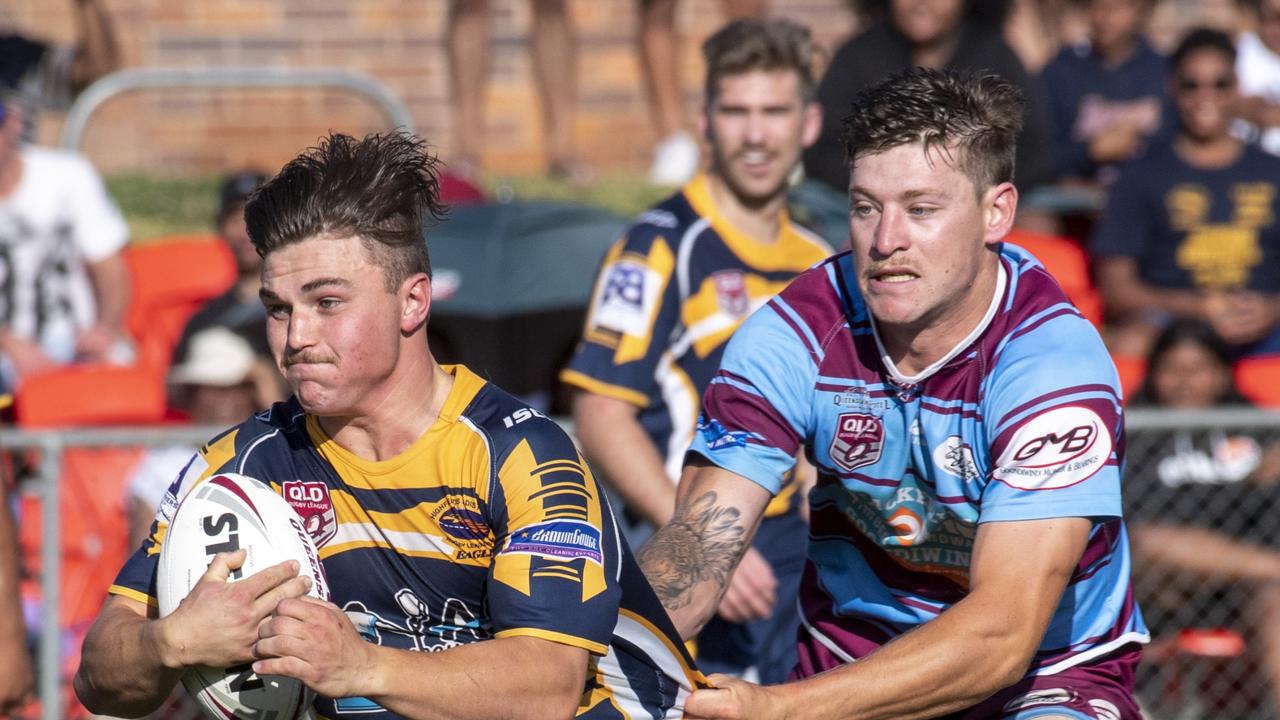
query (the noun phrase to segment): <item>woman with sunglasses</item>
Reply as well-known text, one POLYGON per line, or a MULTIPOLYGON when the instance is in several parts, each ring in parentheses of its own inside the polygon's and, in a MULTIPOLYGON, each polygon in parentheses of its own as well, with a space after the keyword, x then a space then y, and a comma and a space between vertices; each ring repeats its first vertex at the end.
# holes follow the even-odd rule
POLYGON ((1185 37, 1170 59, 1170 90, 1179 124, 1170 142, 1153 145, 1144 156, 1126 165, 1111 192, 1106 210, 1095 229, 1092 241, 1098 284, 1112 325, 1109 342, 1114 352, 1144 357, 1159 330, 1173 318, 1197 318, 1208 322, 1231 347, 1234 357, 1280 352, 1280 181, 1280 160, 1240 140, 1232 132, 1237 96, 1234 47, 1230 38, 1217 30, 1196 29, 1185 37))

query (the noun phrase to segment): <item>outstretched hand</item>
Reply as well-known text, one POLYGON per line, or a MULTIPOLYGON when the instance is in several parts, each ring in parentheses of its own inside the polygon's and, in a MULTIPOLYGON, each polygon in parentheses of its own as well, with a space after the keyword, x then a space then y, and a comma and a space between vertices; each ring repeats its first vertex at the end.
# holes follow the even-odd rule
POLYGON ((688 720, 770 720, 783 718, 785 714, 773 689, 753 684, 734 677, 720 674, 713 674, 707 678, 714 688, 696 690, 686 702, 684 717, 688 720))

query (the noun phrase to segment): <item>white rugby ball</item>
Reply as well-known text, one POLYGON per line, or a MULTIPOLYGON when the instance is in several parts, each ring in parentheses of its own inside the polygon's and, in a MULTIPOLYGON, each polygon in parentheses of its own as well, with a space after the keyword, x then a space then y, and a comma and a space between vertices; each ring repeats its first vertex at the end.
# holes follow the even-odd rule
MULTIPOLYGON (((172 613, 204 574, 216 553, 245 549, 248 555, 242 567, 231 575, 230 582, 242 579, 270 566, 291 559, 299 561, 302 574, 312 578, 310 595, 326 601, 330 594, 317 551, 295 510, 265 483, 243 475, 222 472, 200 483, 184 497, 168 527, 161 549, 157 573, 157 599, 161 617, 172 613)), ((292 678, 256 675, 249 664, 229 668, 191 667, 182 677, 183 686, 207 715, 215 720, 290 720, 307 717, 314 694, 301 682, 292 678)))

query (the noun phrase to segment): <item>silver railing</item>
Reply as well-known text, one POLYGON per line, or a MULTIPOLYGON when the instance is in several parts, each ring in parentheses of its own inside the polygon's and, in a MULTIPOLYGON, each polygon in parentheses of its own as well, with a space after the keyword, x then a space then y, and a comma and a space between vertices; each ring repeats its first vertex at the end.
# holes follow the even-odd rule
POLYGON ((121 70, 102 77, 83 91, 68 112, 60 139, 62 148, 78 149, 90 118, 105 102, 123 93, 151 89, 226 88, 272 88, 291 87, 344 89, 365 96, 380 108, 393 128, 402 128, 413 133, 414 123, 406 107, 385 85, 369 75, 340 68, 242 67, 193 67, 189 68, 133 68, 121 70))
MULTIPOLYGON (((150 447, 185 444, 197 447, 219 433, 223 427, 187 427, 173 428, 137 427, 87 428, 29 431, 0 426, 0 450, 38 450, 41 457, 33 483, 42 501, 43 534, 46 539, 41 548, 41 628, 38 646, 38 673, 43 720, 56 720, 62 717, 59 609, 60 598, 59 481, 62 470, 62 454, 66 449, 114 446, 150 447)), ((1252 409, 1232 409, 1196 412, 1134 411, 1127 412, 1128 466, 1131 478, 1143 466, 1155 463, 1155 448, 1175 433, 1251 433, 1265 442, 1280 445, 1280 414, 1252 409)), ((1259 544, 1280 551, 1280 520, 1264 530, 1266 537, 1249 538, 1259 544)), ((1215 717, 1212 711, 1189 715, 1185 703, 1178 717, 1215 717)), ((1203 618, 1169 618, 1171 623, 1182 624, 1203 618)), ((1167 718, 1172 716, 1149 707, 1152 717, 1167 718)), ((1147 694, 1159 692, 1155 684, 1160 677, 1154 676, 1147 694)), ((1204 513, 1205 507, 1183 508, 1187 513, 1204 513)), ((561 417, 556 421, 571 432, 571 423, 561 417)), ((1233 711, 1231 717, 1255 717, 1242 711, 1233 711)))

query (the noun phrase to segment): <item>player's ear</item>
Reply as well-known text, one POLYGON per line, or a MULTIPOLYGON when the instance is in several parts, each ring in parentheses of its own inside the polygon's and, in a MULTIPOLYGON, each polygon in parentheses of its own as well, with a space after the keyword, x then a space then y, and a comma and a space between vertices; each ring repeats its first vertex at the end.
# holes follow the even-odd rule
POLYGON ((805 149, 812 146, 817 140, 821 132, 823 124, 822 106, 816 102, 810 102, 805 104, 803 111, 804 114, 803 121, 802 144, 805 149))
POLYGON ((402 282, 399 295, 401 308, 400 328, 403 334, 408 335, 416 331, 425 324, 429 314, 431 301, 431 280, 425 273, 418 273, 407 278, 402 282))
POLYGON ((1004 182, 989 188, 984 195, 982 205, 984 224, 984 242, 989 245, 1000 242, 1012 228, 1016 216, 1018 196, 1017 188, 1011 182, 1004 182))

